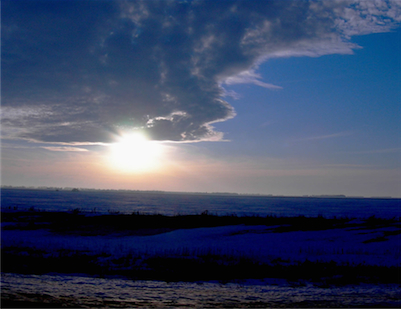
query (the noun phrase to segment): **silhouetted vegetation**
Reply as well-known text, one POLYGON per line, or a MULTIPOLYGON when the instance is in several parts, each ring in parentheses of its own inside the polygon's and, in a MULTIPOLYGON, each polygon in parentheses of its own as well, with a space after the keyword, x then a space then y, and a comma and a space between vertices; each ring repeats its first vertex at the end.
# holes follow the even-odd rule
POLYGON ((92 215, 85 214, 78 209, 74 209, 69 212, 43 212, 31 210, 30 212, 12 212, 4 213, 2 217, 2 222, 14 222, 13 226, 5 228, 32 229, 38 229, 45 228, 60 233, 71 233, 85 236, 94 235, 106 235, 112 233, 122 233, 126 235, 150 235, 157 234, 179 229, 186 229, 204 227, 212 227, 234 225, 251 225, 280 226, 275 229, 275 232, 279 232, 315 230, 320 230, 336 228, 340 228, 350 220, 349 218, 325 218, 321 216, 315 217, 309 217, 299 216, 295 217, 257 216, 242 216, 232 215, 218 216, 204 212, 199 215, 183 215, 169 216, 157 214, 143 214, 135 212, 130 215, 122 214, 110 214, 104 215, 100 214, 92 215))

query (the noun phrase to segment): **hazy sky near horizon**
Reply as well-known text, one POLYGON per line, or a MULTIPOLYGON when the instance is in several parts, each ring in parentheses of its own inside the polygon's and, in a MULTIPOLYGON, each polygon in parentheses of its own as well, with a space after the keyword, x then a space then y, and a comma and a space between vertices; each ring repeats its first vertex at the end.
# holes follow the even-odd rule
POLYGON ((333 194, 401 197, 401 1, 232 1, 94 1, 38 0, 18 1, 2 0, 2 25, 1 178, 4 185, 80 187, 124 189, 256 193, 288 195, 333 194))

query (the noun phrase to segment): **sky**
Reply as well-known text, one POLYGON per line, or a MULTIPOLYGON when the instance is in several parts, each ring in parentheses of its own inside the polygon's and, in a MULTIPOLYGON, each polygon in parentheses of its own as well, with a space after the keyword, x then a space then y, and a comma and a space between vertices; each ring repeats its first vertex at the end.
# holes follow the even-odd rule
POLYGON ((176 0, 130 1, 2 0, 1 5, 1 92, 1 185, 76 187, 114 189, 251 193, 281 195, 298 195, 343 194, 351 196, 401 196, 401 2, 388 0, 312 1, 180 1, 176 0))

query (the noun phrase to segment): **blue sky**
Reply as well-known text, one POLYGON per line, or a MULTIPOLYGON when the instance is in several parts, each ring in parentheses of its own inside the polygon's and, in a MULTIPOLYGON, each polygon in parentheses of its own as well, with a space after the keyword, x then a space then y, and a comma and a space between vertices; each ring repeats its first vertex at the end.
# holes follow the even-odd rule
POLYGON ((231 1, 107 1, 2 1, 2 185, 69 186, 186 191, 215 191, 288 195, 337 194, 372 196, 401 196, 400 27, 401 4, 396 1, 277 1, 267 2, 231 1), (134 133, 148 141, 127 138, 134 133))
POLYGON ((228 132, 226 136, 248 144, 250 148, 254 148, 256 143, 258 149, 262 147, 271 154, 284 155, 291 152, 293 147, 313 147, 299 150, 314 152, 313 146, 321 146, 321 151, 326 155, 337 155, 341 152, 364 151, 374 151, 397 148, 399 142, 400 118, 400 29, 390 33, 374 34, 353 39, 363 48, 356 50, 354 55, 328 55, 316 58, 303 57, 295 58, 285 58, 270 60, 261 66, 259 71, 265 80, 284 87, 283 89, 271 91, 254 85, 240 85, 232 88, 243 96, 237 100, 228 100, 237 110, 237 117, 216 126, 228 132), (266 141, 262 146, 258 144, 260 140, 266 141), (326 146, 323 141, 329 141, 326 146), (330 150, 330 145, 336 148, 330 150))

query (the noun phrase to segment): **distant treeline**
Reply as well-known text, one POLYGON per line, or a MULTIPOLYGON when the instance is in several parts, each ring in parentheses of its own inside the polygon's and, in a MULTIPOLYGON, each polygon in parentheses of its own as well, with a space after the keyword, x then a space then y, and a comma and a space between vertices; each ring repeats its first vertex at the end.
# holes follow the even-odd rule
MULTIPOLYGON (((273 232, 325 230, 334 228, 349 227, 362 224, 352 222, 353 218, 343 217, 326 218, 322 216, 312 217, 299 216, 293 217, 278 217, 274 215, 256 216, 218 215, 211 214, 207 211, 196 215, 178 215, 170 216, 158 214, 143 214, 135 211, 131 215, 115 213, 106 214, 86 213, 77 208, 68 212, 36 211, 32 207, 31 211, 3 212, 2 217, 2 222, 13 222, 12 228, 19 229, 38 229, 45 228, 60 233, 71 233, 85 235, 103 235, 113 233, 122 233, 128 235, 145 235, 158 234, 179 229, 186 229, 206 227, 213 227, 235 225, 255 225, 276 226, 273 232)), ((371 216, 370 218, 363 220, 363 225, 370 227, 398 222, 399 219, 384 219, 371 216)))
POLYGON ((240 196, 253 196, 272 197, 276 197, 278 198, 283 197, 306 198, 366 198, 387 199, 391 199, 391 196, 378 196, 374 197, 354 196, 349 196, 341 194, 336 194, 330 195, 326 194, 318 195, 301 195, 297 196, 277 195, 270 194, 250 193, 223 192, 190 192, 174 191, 152 190, 144 190, 122 189, 106 189, 88 188, 66 187, 60 187, 38 186, 16 186, 2 185, 1 189, 41 190, 58 191, 93 191, 116 192, 123 192, 164 194, 176 194, 199 195, 207 195, 240 196))

